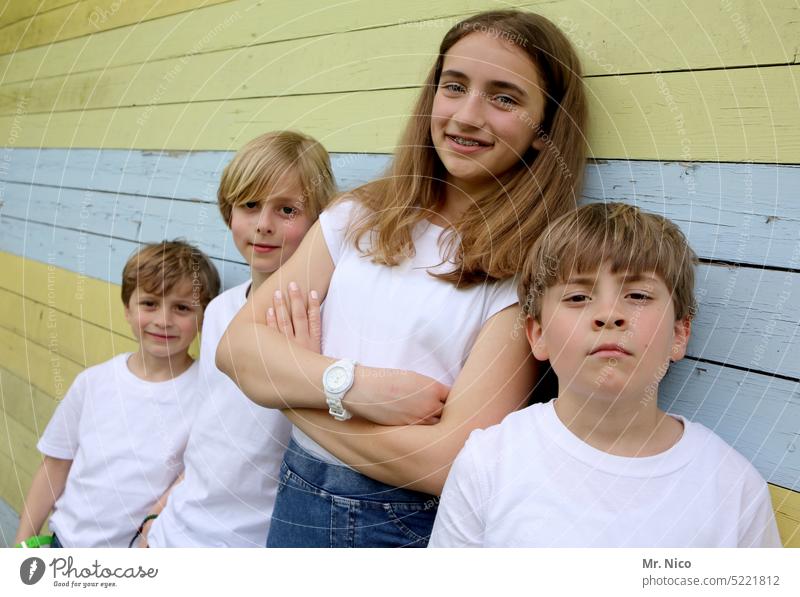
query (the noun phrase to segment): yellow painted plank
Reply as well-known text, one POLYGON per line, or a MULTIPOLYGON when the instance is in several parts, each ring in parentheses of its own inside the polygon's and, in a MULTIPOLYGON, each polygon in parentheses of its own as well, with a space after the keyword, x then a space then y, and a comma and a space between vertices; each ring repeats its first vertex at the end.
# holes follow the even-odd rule
MULTIPOLYGON (((442 19, 419 24, 405 24, 199 54, 195 53, 176 58, 82 72, 76 72, 38 80, 33 87, 28 81, 2 86, 0 97, 0 114, 13 114, 21 104, 29 113, 260 97, 381 89, 420 85, 434 58, 440 39, 453 19, 442 19)), ((706 3, 699 6, 704 26, 714 29, 703 36, 680 21, 680 27, 674 27, 675 11, 665 4, 654 7, 667 14, 639 14, 636 23, 650 23, 651 27, 631 27, 636 37, 619 35, 619 31, 603 30, 597 21, 586 22, 587 11, 567 2, 570 11, 553 15, 581 49, 588 75, 641 71, 705 67, 719 64, 710 59, 723 43, 725 57, 731 55, 726 42, 739 41, 726 27, 725 19, 709 19, 708 11, 724 10, 720 4, 706 3), (712 47, 673 48, 660 59, 655 53, 687 39, 699 39, 712 47), (638 56, 647 62, 622 64, 629 56, 638 56), (671 56, 686 58, 683 62, 669 62, 671 56), (654 48, 640 47, 645 39, 654 48), (695 62, 696 53, 705 57, 695 62)), ((776 50, 785 54, 770 56, 772 63, 791 60, 790 49, 774 32, 770 37, 763 33, 758 39, 775 39, 776 50)), ((618 17, 624 22, 645 9, 625 10, 618 3, 608 6, 603 18, 618 17)), ((800 18, 785 27, 794 28, 783 37, 800 37, 800 18)), ((544 5, 541 11, 553 10, 551 5, 544 5)), ((614 27, 621 26, 619 20, 613 20, 614 27)))
POLYGON ((0 421, 0 455, 4 456, 13 462, 16 468, 31 475, 35 472, 41 461, 41 457, 36 447, 39 437, 26 427, 11 417, 6 415, 0 421))
MULTIPOLYGON (((0 72, 5 83, 115 67, 221 50, 377 27, 390 39, 406 35, 409 39, 405 52, 417 50, 414 40, 421 37, 426 41, 422 48, 436 47, 448 28, 464 15, 488 9, 517 6, 544 14, 559 23, 577 47, 587 75, 726 67, 795 62, 800 26, 797 6, 778 0, 767 0, 758 3, 736 0, 724 3, 698 2, 687 5, 670 2, 636 3, 602 0, 588 4, 581 0, 502 2, 495 0, 392 1, 352 0, 343 4, 316 0, 300 3, 288 0, 255 3, 250 0, 243 0, 167 17, 60 43, 57 48, 39 47, 0 57, 0 72)), ((359 46, 363 57, 371 56, 376 47, 366 44, 359 46)))
MULTIPOLYGON (((800 122, 796 117, 800 103, 797 91, 800 66, 725 70, 594 78, 588 81, 591 121, 588 135, 592 158, 661 160, 800 163, 800 122)), ((268 129, 297 127, 321 140, 330 151, 391 153, 417 93, 416 88, 335 94, 209 102, 0 117, 0 137, 15 136, 17 147, 85 147, 177 150, 232 149, 268 129)))
POLYGON ((1 395, 0 408, 3 412, 25 426, 36 435, 40 435, 49 421, 58 403, 55 398, 34 387, 26 380, 4 368, 0 368, 0 387, 1 395))
MULTIPOLYGON (((6 0, 4 6, 0 7, 0 28, 34 15, 39 14, 67 5, 76 3, 80 0, 6 0)), ((2 34, 2 29, 0 29, 0 34, 2 34)))
POLYGON ((101 363, 122 352, 132 352, 138 350, 138 345, 132 337, 130 326, 126 324, 124 328, 112 328, 100 327, 80 318, 61 312, 57 304, 45 305, 4 290, 0 290, 0 326, 24 338, 41 346, 56 346, 58 353, 85 367, 101 363))
POLYGON ((16 512, 20 511, 23 505, 25 496, 30 486, 33 475, 16 466, 13 461, 3 454, 0 454, 0 495, 16 512))
POLYGON ((124 0, 83 0, 83 1, 29 17, 20 21, 10 24, 0 29, 0 54, 4 54, 92 34, 100 31, 133 25, 142 22, 226 1, 228 0, 171 0, 167 2, 160 0, 140 0, 136 2, 128 2, 124 0))
POLYGON ((785 547, 789 547, 800 548, 800 493, 796 492, 780 487, 770 485, 770 491, 782 541, 785 547))
POLYGON ((0 288, 28 298, 44 305, 55 307, 58 311, 103 328, 112 329, 132 338, 129 327, 124 318, 119 286, 50 265, 0 251, 0 270, 4 273, 0 280, 0 288))
POLYGON ((62 398, 76 377, 84 368, 80 365, 60 355, 56 351, 51 351, 7 330, 0 328, 0 361, 5 369, 17 376, 27 380, 36 388, 58 399, 62 398))

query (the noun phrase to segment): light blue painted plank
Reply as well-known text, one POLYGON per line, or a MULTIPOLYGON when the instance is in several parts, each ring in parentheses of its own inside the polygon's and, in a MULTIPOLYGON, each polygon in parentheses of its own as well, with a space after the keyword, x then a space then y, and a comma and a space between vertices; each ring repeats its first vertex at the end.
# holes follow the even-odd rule
POLYGON ((661 384, 659 404, 664 410, 685 416, 691 420, 700 422, 713 430, 748 459, 768 481, 796 491, 800 489, 800 383, 688 360, 675 363, 661 384))
MULTIPOLYGON (((6 149, 0 164, 0 181, 28 183, 60 187, 196 200, 214 203, 220 177, 224 168, 233 156, 233 152, 210 151, 190 152, 154 152, 121 150, 61 149, 6 149)), ((342 190, 349 190, 378 176, 389 162, 389 156, 377 154, 332 154, 331 159, 338 186, 342 190)))
POLYGON ((612 161, 589 166, 583 195, 590 201, 622 201, 635 204, 647 211, 664 215, 678 224, 700 257, 725 261, 796 269, 800 268, 800 166, 773 166, 760 164, 702 163, 687 164, 671 163, 612 161))
MULTIPOLYGON (((105 236, 33 222, 21 222, 12 218, 2 218, 0 222, 0 250, 73 271, 85 276, 120 284, 122 268, 132 253, 140 247, 139 243, 130 240, 105 236)), ((249 270, 228 236, 223 249, 227 255, 238 257, 236 262, 212 257, 223 281, 223 288, 228 288, 249 279, 249 270)), ((159 242, 161 237, 143 238, 141 242, 159 242)))
MULTIPOLYGON (((666 215, 681 226, 698 254, 707 259, 799 269, 800 263, 800 167, 757 164, 705 163, 685 164, 650 162, 609 161, 589 165, 584 195, 590 201, 620 200, 637 204, 649 211, 666 215)), ((5 151, 10 157, 0 162, 0 179, 12 182, 34 182, 45 185, 214 202, 219 177, 232 152, 151 152, 116 150, 58 150, 14 149, 5 151)), ((379 176, 389 163, 390 156, 370 154, 333 154, 332 159, 340 188, 346 190, 379 176)), ((0 200, 4 196, 0 182, 0 200)))

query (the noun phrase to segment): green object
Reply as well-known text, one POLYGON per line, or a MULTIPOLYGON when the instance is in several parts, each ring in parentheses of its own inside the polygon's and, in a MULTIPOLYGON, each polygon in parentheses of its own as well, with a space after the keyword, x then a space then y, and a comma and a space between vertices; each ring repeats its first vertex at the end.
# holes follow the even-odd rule
POLYGON ((15 547, 20 548, 38 548, 51 545, 53 539, 53 535, 39 535, 37 536, 32 536, 26 539, 22 542, 16 545, 15 547))

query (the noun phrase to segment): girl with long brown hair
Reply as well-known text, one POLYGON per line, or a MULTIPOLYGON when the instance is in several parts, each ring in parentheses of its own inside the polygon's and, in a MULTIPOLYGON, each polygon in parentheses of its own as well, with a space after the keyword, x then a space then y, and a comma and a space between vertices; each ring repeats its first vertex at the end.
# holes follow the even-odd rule
POLYGON ((267 546, 283 547, 425 546, 435 516, 437 500, 451 463, 473 429, 494 425, 526 401, 537 374, 520 322, 515 277, 528 250, 550 220, 576 207, 584 166, 585 100, 578 59, 566 37, 546 18, 522 11, 493 11, 470 17, 449 29, 427 78, 388 173, 343 197, 322 214, 292 258, 256 292, 231 325, 217 352, 217 363, 257 404, 284 410, 295 426, 284 460, 267 546), (306 318, 325 300, 319 347, 319 322, 306 318))

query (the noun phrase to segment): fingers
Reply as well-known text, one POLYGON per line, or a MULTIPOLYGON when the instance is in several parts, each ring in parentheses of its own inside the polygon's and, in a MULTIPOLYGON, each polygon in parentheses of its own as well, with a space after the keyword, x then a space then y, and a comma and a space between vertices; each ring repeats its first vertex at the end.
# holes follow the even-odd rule
POLYGON ((307 316, 306 307, 298 286, 295 282, 290 282, 288 287, 289 289, 289 297, 291 317, 291 324, 294 330, 294 336, 302 343, 304 344, 309 335, 309 324, 307 316))
POLYGON ((308 317, 308 324, 310 339, 317 346, 319 346, 321 342, 321 308, 318 293, 313 290, 309 294, 308 317))
POLYGON ((274 307, 270 307, 267 312, 267 323, 268 327, 275 329, 279 329, 276 315, 274 307))
POLYGON ((275 290, 273 301, 277 320, 278 329, 286 336, 292 338, 294 337, 294 330, 292 326, 292 322, 282 294, 280 290, 275 290))

